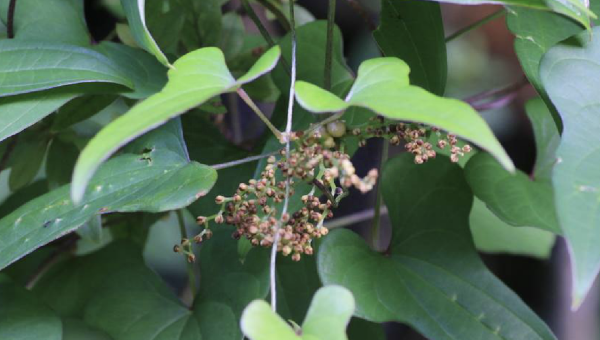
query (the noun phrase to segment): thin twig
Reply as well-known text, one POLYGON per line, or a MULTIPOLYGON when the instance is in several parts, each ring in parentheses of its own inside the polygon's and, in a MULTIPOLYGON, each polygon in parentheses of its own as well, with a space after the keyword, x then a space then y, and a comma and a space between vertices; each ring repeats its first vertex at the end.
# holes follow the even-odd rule
POLYGON ((10 39, 14 38, 14 18, 16 7, 16 0, 10 0, 7 16, 7 37, 10 39))
MULTIPOLYGON (((296 35, 293 3, 290 3, 290 10, 291 38, 292 47, 291 56, 291 77, 286 127, 285 131, 286 137, 286 156, 289 160, 290 150, 290 138, 292 129, 293 111, 295 92, 296 70, 296 35)), ((283 218, 287 213, 289 203, 290 187, 289 177, 286 181, 286 190, 281 217, 276 229, 271 252, 270 268, 271 306, 273 311, 276 312, 276 303, 277 299, 276 294, 276 266, 277 250, 280 237, 279 230, 283 221, 283 218)))
POLYGON ((252 156, 237 160, 219 164, 211 166, 212 168, 216 170, 220 170, 236 166, 255 161, 269 157, 277 154, 279 152, 275 151, 277 152, 272 152, 267 154, 252 156))
POLYGON ((242 99, 257 115, 267 126, 280 141, 283 142, 285 141, 282 134, 270 121, 262 111, 258 107, 243 89, 242 87, 237 89, 237 92, 242 99))
POLYGON ((243 138, 241 126, 241 120, 238 103, 237 98, 234 93, 228 93, 227 96, 230 111, 231 115, 231 122, 233 138, 234 143, 237 144, 241 143, 243 138))
POLYGON ((270 1, 266 0, 258 0, 259 3, 268 10, 275 15, 277 19, 282 26, 283 28, 286 32, 290 30, 290 24, 285 15, 281 10, 281 9, 271 3, 270 1))
POLYGON ((517 97, 519 89, 528 84, 527 78, 523 77, 522 79, 515 83, 508 86, 483 92, 464 99, 464 101, 470 104, 475 110, 482 111, 499 108, 507 105, 512 102, 513 99, 517 97))
MULTIPOLYGON (((188 279, 190 290, 193 298, 197 297, 196 296, 196 275, 195 275, 193 263, 186 259, 188 279)), ((188 239, 186 229, 185 222, 183 217, 182 208, 176 211, 179 226, 181 239, 188 239)))
POLYGON ((447 43, 459 37, 464 34, 481 26, 489 22, 506 14, 506 10, 507 9, 503 8, 473 23, 457 31, 449 36, 445 38, 445 42, 447 43))
MULTIPOLYGON (((353 225, 362 222, 369 220, 374 218, 375 214, 375 210, 371 208, 365 210, 345 216, 331 220, 330 222, 325 223, 325 225, 329 230, 353 225)), ((388 214, 388 210, 385 206, 381 206, 379 211, 380 217, 388 214)))
POLYGON ((11 155, 14 150, 17 143, 18 135, 14 135, 10 141, 8 143, 4 153, 1 158, 0 161, 0 174, 7 166, 11 155))
POLYGON ((331 89, 332 65, 333 53, 333 44, 335 20, 336 4, 336 0, 329 0, 328 15, 327 27, 326 50, 325 58, 324 77, 324 86, 325 90, 330 91, 331 89))
MULTIPOLYGON (((381 184, 381 175, 379 176, 375 193, 376 197, 376 200, 374 208, 375 215, 374 216, 371 228, 370 237, 370 242, 374 250, 379 250, 378 247, 380 235, 380 209, 382 201, 381 184)), ((387 140, 383 140, 382 150, 381 153, 379 171, 380 175, 382 174, 383 167, 387 161, 388 157, 389 147, 389 143, 387 140)))
POLYGON ((24 287, 29 290, 33 288, 37 282, 41 279, 42 276, 50 270, 50 268, 60 261, 62 254, 66 252, 71 250, 76 243, 79 238, 77 234, 73 233, 74 234, 67 235, 61 243, 36 269, 29 277, 24 287))

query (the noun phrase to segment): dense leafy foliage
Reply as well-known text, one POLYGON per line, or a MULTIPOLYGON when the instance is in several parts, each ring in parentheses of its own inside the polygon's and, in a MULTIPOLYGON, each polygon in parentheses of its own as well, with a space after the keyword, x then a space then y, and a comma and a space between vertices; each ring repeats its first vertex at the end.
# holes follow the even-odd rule
MULTIPOLYGON (((381 0, 378 27, 372 27, 372 38, 380 56, 347 64, 341 31, 335 24, 336 0, 330 0, 328 20, 316 20, 311 12, 290 0, 135 0, 105 1, 84 11, 84 0, 0 0, 0 180, 7 198, 0 204, 0 339, 97 339, 101 340, 196 339, 306 340, 385 339, 382 322, 400 322, 431 339, 556 339, 547 324, 481 262, 477 251, 547 258, 557 237, 564 237, 571 252, 574 309, 583 302, 600 270, 599 151, 600 28, 593 28, 600 1, 556 0, 501 0, 508 27, 515 36, 514 48, 527 80, 540 96, 527 101, 526 112, 534 132, 536 159, 531 175, 517 168, 476 107, 458 99, 444 96, 448 77, 447 43, 440 4, 434 1, 381 0), (370 239, 343 227, 357 223, 366 213, 333 219, 344 199, 373 191, 377 204, 364 210, 374 212, 370 239), (370 141, 382 143, 381 165, 359 164, 353 155, 370 141), (90 15, 108 15, 112 32, 105 36, 87 28, 90 15), (379 245, 381 215, 386 213, 392 222, 389 244, 379 245)), ((466 6, 490 2, 474 0, 439 0, 466 6)), ((364 8, 357 8, 367 21, 371 19, 364 8)))

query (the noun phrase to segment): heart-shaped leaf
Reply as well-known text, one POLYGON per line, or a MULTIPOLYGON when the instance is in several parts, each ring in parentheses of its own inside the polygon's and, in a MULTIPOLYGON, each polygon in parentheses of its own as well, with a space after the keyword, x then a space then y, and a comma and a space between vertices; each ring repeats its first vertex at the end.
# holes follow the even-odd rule
POLYGON ((216 180, 216 173, 214 169, 188 160, 183 140, 179 121, 174 121, 162 129, 154 131, 130 146, 129 152, 119 156, 104 165, 93 179, 92 184, 83 199, 80 206, 75 206, 69 198, 70 186, 65 186, 50 192, 31 201, 0 220, 0 251, 3 255, 0 259, 0 270, 40 246, 78 228, 94 215, 116 211, 123 212, 141 211, 156 212, 178 209, 186 206, 210 190, 216 180))
POLYGON ((0 97, 44 90, 67 85, 92 82, 101 83, 113 83, 133 88, 133 83, 111 60, 99 53, 86 48, 56 43, 23 41, 11 39, 7 40, 0 40, 0 60, 4 61, 0 65, 0 97))
POLYGON ((339 286, 326 286, 318 290, 314 296, 301 329, 296 331, 277 315, 265 301, 261 300, 253 301, 244 311, 241 321, 242 329, 245 335, 252 340, 292 340, 296 339, 327 340, 343 340, 347 339, 345 332, 346 328, 354 310, 354 298, 348 290, 339 286))
MULTIPOLYGON (((552 113, 557 125, 562 128, 562 122, 558 114, 554 108, 545 90, 540 77, 539 70, 542 57, 550 48, 559 42, 583 30, 583 28, 575 22, 561 15, 554 13, 524 8, 512 8, 508 11, 506 23, 508 27, 516 36, 514 44, 515 51, 520 62, 524 72, 528 79, 551 109, 552 113)), ((600 8, 600 1, 590 1, 590 8, 597 13, 600 8)))
POLYGON ((561 143, 556 153, 558 160, 554 167, 552 176, 555 193, 555 201, 559 222, 569 245, 573 274, 573 307, 578 307, 594 282, 600 268, 600 249, 596 246, 600 241, 600 217, 599 213, 600 201, 600 135, 597 130, 600 125, 600 101, 597 90, 600 86, 600 36, 600 28, 596 27, 592 31, 592 38, 584 32, 550 49, 542 59, 540 71, 542 82, 561 117, 564 125, 561 143))
POLYGON ((382 192, 393 226, 391 244, 384 254, 375 252, 356 234, 347 230, 335 230, 323 240, 318 256, 318 269, 324 284, 340 284, 350 289, 356 300, 357 308, 355 315, 375 322, 396 321, 408 323, 429 339, 555 339, 550 330, 518 297, 488 271, 478 257, 469 232, 468 220, 472 202, 472 195, 459 166, 449 162, 441 156, 423 165, 415 165, 411 154, 405 154, 388 161, 382 175, 382 192))
MULTIPOLYGON (((252 249, 242 265, 238 257, 236 243, 232 241, 230 235, 234 228, 220 227, 215 230, 213 238, 204 242, 199 258, 204 261, 201 264, 201 291, 191 310, 181 304, 171 291, 158 276, 143 265, 142 261, 113 270, 98 282, 89 280, 85 283, 93 285, 91 299, 85 303, 84 312, 86 322, 106 332, 116 340, 177 339, 210 339, 239 340, 242 335, 238 325, 238 321, 245 306, 254 299, 264 297, 268 290, 268 252, 263 249, 252 249)), ((119 267, 119 261, 112 259, 119 267)))
POLYGON ((376 41, 385 56, 401 58, 410 66, 411 72, 410 77, 411 83, 438 95, 443 95, 446 83, 447 71, 447 65, 446 46, 442 18, 439 4, 432 1, 408 0, 382 0, 381 23, 379 27, 373 34, 376 41))
POLYGON ((250 82, 271 70, 276 64, 280 56, 280 50, 277 46, 265 53, 248 72, 236 81, 227 68, 222 52, 216 48, 204 48, 187 54, 175 62, 174 67, 168 73, 169 81, 162 91, 137 104, 132 109, 109 124, 92 139, 81 153, 74 171, 71 192, 74 202, 80 203, 89 180, 99 165, 123 145, 144 133, 165 123, 169 120, 221 93, 234 91, 243 84, 250 82))
POLYGON ((459 100, 439 97, 432 94, 418 87, 409 85, 409 66, 400 59, 390 57, 386 58, 375 58, 364 62, 360 65, 357 78, 345 101, 326 91, 312 84, 299 81, 296 86, 296 97, 300 105, 310 111, 320 113, 341 111, 353 106, 368 108, 376 113, 390 118, 422 123, 438 127, 456 134, 461 137, 471 141, 490 152, 508 171, 514 172, 514 165, 488 126, 478 113, 467 104, 459 100))
POLYGON ((137 44, 156 57, 159 62, 166 66, 171 66, 167 58, 151 35, 146 25, 145 12, 145 0, 121 0, 121 3, 125 12, 132 34, 137 44))

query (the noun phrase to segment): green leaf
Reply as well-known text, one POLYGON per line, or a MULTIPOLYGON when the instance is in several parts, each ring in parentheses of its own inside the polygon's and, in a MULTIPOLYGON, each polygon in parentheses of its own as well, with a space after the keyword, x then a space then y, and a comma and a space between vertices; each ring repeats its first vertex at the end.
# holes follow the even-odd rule
POLYGON ((436 339, 555 339, 550 330, 518 297, 488 271, 478 257, 469 232, 468 220, 472 204, 472 195, 459 167, 442 156, 421 165, 414 164, 412 155, 405 153, 387 162, 382 175, 382 193, 392 221, 392 237, 389 248, 385 253, 374 252, 358 235, 348 230, 333 230, 322 242, 318 256, 318 269, 324 284, 340 284, 350 289, 356 300, 356 316, 375 322, 397 321, 409 324, 426 337, 436 339))
MULTIPOLYGON (((47 41, 82 46, 89 46, 91 42, 91 38, 88 31, 84 16, 84 2, 81 0, 47 0, 43 1, 33 0, 19 0, 15 10, 14 23, 15 40, 32 41, 47 41)), ((10 0, 0 0, 0 17, 6 24, 7 20, 8 7, 10 0)))
POLYGON ((354 298, 348 290, 339 286, 327 286, 318 290, 314 296, 306 317, 298 335, 294 331, 283 319, 273 312, 268 304, 262 300, 257 300, 248 305, 242 316, 241 323, 244 334, 252 340, 292 340, 296 339, 327 340, 342 340, 347 339, 345 331, 354 310, 354 298))
POLYGON ((411 70, 410 77, 411 83, 438 95, 443 95, 446 83, 447 71, 447 62, 445 38, 440 8, 439 4, 431 1, 409 0, 382 0, 381 23, 379 27, 373 34, 376 41, 385 56, 390 57, 397 57, 403 60, 409 65, 411 70))
MULTIPOLYGON (((508 12, 506 21, 508 27, 516 36, 514 47, 524 72, 528 79, 542 97, 548 106, 552 108, 552 113, 557 124, 562 130, 562 123, 547 94, 542 83, 539 72, 540 64, 543 55, 553 46, 576 33, 580 32, 584 29, 576 23, 561 15, 554 13, 524 8, 511 8, 508 12)), ((596 12, 600 9, 600 1, 592 0, 589 7, 596 12)))
POLYGON ((82 152, 75 167, 72 184, 72 197, 75 202, 80 202, 88 182, 99 165, 123 145, 150 130, 222 93, 235 91, 238 87, 259 77, 273 68, 279 59, 280 53, 279 47, 275 47, 265 53, 246 74, 236 81, 227 69, 222 52, 216 48, 205 48, 189 53, 176 61, 169 73, 169 81, 162 91, 137 104, 130 111, 111 122, 93 138, 82 152))
POLYGON ((573 273, 573 308, 579 306, 592 285, 600 268, 600 251, 596 246, 600 241, 600 217, 598 213, 600 198, 600 179, 598 175, 600 168, 600 136, 597 131, 600 121, 600 103, 596 90, 600 85, 600 36, 600 27, 592 29, 592 38, 584 32, 550 49, 542 59, 540 71, 542 82, 548 94, 561 116, 564 125, 562 140, 556 153, 558 160, 553 170, 552 178, 555 191, 555 202, 559 221, 564 233, 570 252, 573 273))
POLYGON ((61 321, 50 308, 45 306, 29 292, 11 282, 9 278, 3 274, 0 274, 0 309, 0 338, 4 339, 19 340, 41 339, 56 340, 62 340, 62 326, 61 321))
POLYGON ((502 168, 489 154, 479 153, 471 158, 465 167, 465 177, 475 195, 485 203, 491 211, 508 224, 515 226, 522 226, 537 227, 561 235, 561 230, 557 220, 554 203, 554 193, 551 183, 543 181, 534 181, 521 171, 511 174, 502 168))
POLYGON ((357 106, 367 108, 377 113, 393 119, 422 123, 438 127, 451 132, 478 145, 492 154, 508 171, 513 172, 515 168, 512 162, 490 129, 480 115, 467 104, 459 100, 439 97, 432 94, 418 87, 409 85, 408 75, 409 71, 408 65, 399 59, 391 57, 385 58, 376 58, 363 62, 359 68, 357 78, 345 101, 337 100, 330 93, 313 85, 298 82, 296 90, 296 97, 298 101, 305 109, 319 113, 340 111, 352 106, 357 106))
POLYGON ((79 228, 76 232, 82 239, 98 244, 102 244, 103 235, 102 230, 102 219, 101 215, 95 215, 90 218, 83 226, 79 228))
POLYGON ((131 31, 135 40, 138 45, 156 57, 157 60, 165 66, 172 67, 167 58, 161 50, 151 35, 146 25, 145 12, 145 0, 121 0, 121 3, 125 12, 131 31))
MULTIPOLYGON (((96 276, 96 280, 86 280, 83 285, 90 294, 91 299, 85 303, 84 310, 85 320, 91 325, 103 330, 118 340, 125 339, 132 340, 161 339, 210 339, 239 340, 242 335, 238 327, 238 321, 243 309, 249 301, 265 296, 268 290, 268 252, 264 249, 252 249, 243 265, 238 259, 235 242, 232 242, 230 234, 234 229, 222 226, 215 230, 214 236, 203 245, 200 256, 202 273, 201 291, 191 310, 182 304, 162 280, 139 260, 128 265, 124 265, 106 249, 104 261, 96 261, 95 265, 103 264, 105 277, 96 276)), ((81 260, 80 277, 92 269, 85 269, 81 260)), ((55 281, 54 287, 61 290, 60 281, 55 281)), ((77 277, 72 277, 69 283, 76 284, 77 277)))
POLYGON ((125 154, 118 156, 101 167, 91 183, 79 206, 75 206, 69 198, 70 186, 64 186, 29 202, 0 220, 0 251, 3 255, 0 259, 0 269, 42 245, 78 228, 94 215, 112 212, 128 212, 137 211, 158 212, 178 209, 186 206, 210 190, 216 180, 216 172, 211 168, 188 160, 181 134, 180 123, 176 120, 162 128, 148 134, 128 147, 125 154))
POLYGON ((549 258, 556 239, 555 235, 547 231, 532 227, 525 227, 515 228, 507 224, 490 211, 481 200, 475 198, 469 219, 470 227, 476 247, 480 252, 531 256, 542 259, 547 259, 549 258))
POLYGON ((39 138, 35 137, 19 142, 15 150, 15 155, 20 155, 20 157, 15 157, 11 169, 9 180, 9 186, 11 191, 15 191, 29 184, 37 175, 42 165, 48 144, 48 140, 43 137, 39 138))
POLYGON ((63 89, 57 89, 48 91, 40 92, 8 97, 0 97, 0 118, 3 123, 0 127, 0 142, 20 132, 44 118, 77 96, 63 89))
MULTIPOLYGON (((54 133, 68 128, 75 124, 87 119, 106 108, 118 98, 113 95, 84 95, 68 102, 66 105, 60 107, 55 115, 51 129, 54 133)), ((13 98, 20 98, 18 97, 10 97, 13 98)))
POLYGON ((589 30, 590 28, 590 18, 595 19, 596 15, 586 7, 588 3, 577 0, 568 0, 564 1, 558 0, 496 0, 492 1, 484 0, 439 0, 442 2, 452 3, 464 5, 477 5, 493 3, 502 4, 508 6, 518 6, 536 9, 536 10, 551 11, 564 15, 578 22, 589 30))
POLYGON ((110 42, 103 42, 93 48, 107 57, 115 63, 120 72, 134 83, 133 91, 122 92, 122 95, 134 99, 143 99, 158 92, 163 88, 167 81, 166 73, 167 69, 154 58, 141 50, 124 45, 110 42))
POLYGON ((112 83, 126 86, 132 89, 133 83, 112 61, 101 54, 86 48, 56 43, 11 40, 0 40, 0 59, 4 61, 0 66, 0 97, 49 89, 67 85, 82 83, 112 83))
POLYGON ((531 123, 533 128, 536 147, 536 159, 533 172, 533 177, 538 181, 543 181, 550 182, 552 179, 552 171, 557 161, 556 152, 561 140, 560 134, 554 120, 552 114, 548 108, 540 98, 535 98, 527 102, 525 106, 526 113, 531 123))
POLYGON ((184 7, 180 5, 180 1, 168 2, 160 0, 149 0, 146 5, 146 19, 149 32, 161 50, 167 53, 174 53, 176 54, 182 31, 186 18, 186 11, 184 7))
POLYGON ((47 178, 49 188, 54 189, 69 183, 71 178, 73 168, 79 153, 79 149, 74 144, 65 142, 58 137, 53 139, 48 150, 45 167, 46 173, 46 180, 47 178))
POLYGON ((222 19, 222 25, 221 36, 219 42, 219 46, 228 60, 235 58, 242 50, 244 43, 245 31, 244 24, 240 15, 231 12, 224 15, 222 19))

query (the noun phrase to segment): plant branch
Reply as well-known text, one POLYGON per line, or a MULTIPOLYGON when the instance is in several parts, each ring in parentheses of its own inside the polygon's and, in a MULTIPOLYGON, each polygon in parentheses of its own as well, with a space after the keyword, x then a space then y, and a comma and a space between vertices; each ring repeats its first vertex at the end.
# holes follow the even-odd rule
POLYGON ((14 18, 16 7, 16 0, 10 0, 9 7, 8 5, 7 20, 7 37, 10 39, 14 38, 14 18))
POLYGON ((242 87, 237 89, 237 92, 242 99, 257 115, 267 126, 273 133, 277 138, 279 140, 283 142, 284 140, 282 133, 275 127, 261 110, 257 106, 243 89, 242 87))
POLYGON ((453 40, 470 31, 478 28, 482 26, 495 19, 505 15, 507 9, 503 8, 473 23, 457 31, 449 36, 445 38, 445 42, 447 43, 453 40))
MULTIPOLYGON (((188 277, 190 290, 194 299, 196 296, 196 288, 197 282, 194 270, 194 267, 192 262, 186 260, 188 277)), ((182 209, 176 210, 176 213, 180 230, 180 235, 182 239, 188 239, 187 235, 186 228, 183 216, 182 209)))
POLYGON ((14 150, 17 143, 18 135, 14 135, 10 141, 8 143, 4 153, 1 158, 0 161, 0 174, 7 166, 11 155, 14 150))
MULTIPOLYGON (((369 220, 374 218, 375 214, 375 210, 371 208, 365 210, 335 219, 329 222, 325 223, 324 226, 331 230, 332 229, 345 227, 369 220)), ((388 214, 388 209, 384 206, 380 207, 379 214, 380 216, 384 216, 388 214)))
MULTIPOLYGON (((296 50, 297 46, 295 24, 295 16, 293 3, 290 4, 291 44, 292 42, 291 58, 291 75, 289 97, 286 128, 285 130, 286 136, 286 144, 285 149, 287 158, 290 154, 290 138, 292 127, 294 99, 295 95, 296 69, 296 50)), ((280 237, 279 230, 287 213, 289 203, 290 189, 290 180, 289 177, 286 181, 285 195, 281 217, 276 229, 271 251, 270 268, 271 307, 273 311, 276 312, 276 304, 277 300, 276 293, 276 266, 277 250, 280 237)))
POLYGON ((387 140, 383 140, 382 150, 381 153, 379 170, 380 176, 378 177, 376 190, 375 194, 376 196, 376 200, 374 210, 374 217, 372 223, 370 234, 370 243, 373 249, 378 250, 378 245, 380 237, 380 215, 382 199, 381 188, 381 174, 384 166, 387 161, 388 157, 389 149, 389 143, 387 140))
POLYGON ((324 89, 330 92, 331 88, 332 67, 333 51, 333 44, 334 32, 335 20, 336 4, 336 0, 329 0, 328 13, 327 29, 326 48, 325 60, 324 75, 324 89))
POLYGON ((501 88, 485 91, 467 98, 463 100, 477 110, 481 111, 498 108, 509 104, 517 95, 520 89, 528 84, 528 81, 526 77, 522 77, 520 80, 512 84, 501 88))
POLYGON ((216 170, 220 170, 251 162, 269 157, 278 154, 279 152, 275 151, 277 152, 272 152, 267 154, 252 156, 237 160, 219 164, 211 166, 212 168, 216 170))

